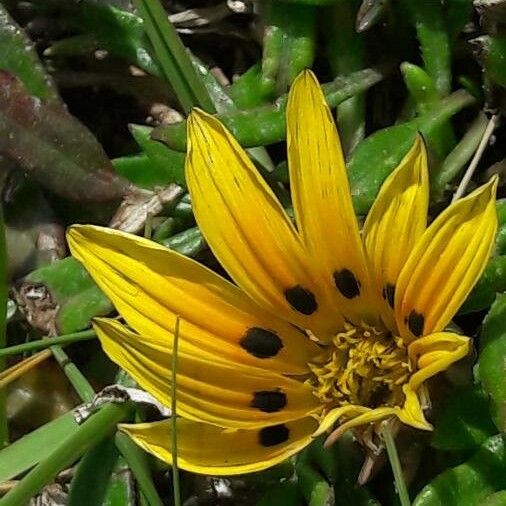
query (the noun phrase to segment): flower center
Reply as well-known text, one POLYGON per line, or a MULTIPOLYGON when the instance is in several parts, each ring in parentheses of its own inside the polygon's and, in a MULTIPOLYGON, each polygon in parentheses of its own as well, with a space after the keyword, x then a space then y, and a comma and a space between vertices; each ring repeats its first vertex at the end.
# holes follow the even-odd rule
POLYGON ((313 389, 313 393, 328 410, 336 407, 350 404, 372 408, 383 406, 399 406, 404 398, 401 386, 407 382, 412 370, 405 345, 400 337, 396 337, 385 331, 380 331, 367 325, 355 326, 346 323, 345 331, 337 334, 321 356, 316 362, 309 364, 312 374, 309 382, 313 389))

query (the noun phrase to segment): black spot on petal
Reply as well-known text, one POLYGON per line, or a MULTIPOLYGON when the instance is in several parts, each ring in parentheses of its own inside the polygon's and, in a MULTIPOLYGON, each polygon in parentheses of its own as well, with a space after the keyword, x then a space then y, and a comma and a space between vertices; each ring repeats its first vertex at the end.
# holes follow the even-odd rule
POLYGON ((267 447, 275 446, 285 442, 289 439, 289 435, 290 431, 284 424, 274 425, 276 426, 265 427, 259 431, 259 441, 262 446, 267 447))
POLYGON ((343 269, 339 271, 335 271, 333 275, 334 281, 336 286, 343 296, 349 299, 352 299, 360 294, 360 284, 353 272, 348 269, 343 269))
POLYGON ((286 299, 292 308, 305 315, 310 315, 316 311, 318 307, 315 296, 312 292, 305 288, 300 285, 297 285, 289 289, 285 290, 284 294, 286 299))
POLYGON ((423 334, 424 324, 424 315, 419 313, 414 310, 412 310, 409 315, 406 321, 409 329, 414 336, 418 337, 423 334))
POLYGON ((383 297, 388 303, 391 308, 394 309, 395 291, 395 285, 391 284, 392 283, 387 283, 384 287, 382 292, 383 296, 383 297))
POLYGON ((283 343, 279 336, 273 331, 257 327, 250 327, 247 331, 243 338, 240 341, 240 346, 252 355, 258 358, 271 358, 277 355, 279 351, 283 348, 283 343))
POLYGON ((286 394, 280 390, 276 390, 272 391, 262 391, 254 392, 252 400, 250 406, 256 408, 257 408, 261 411, 268 413, 278 412, 286 406, 287 401, 286 394))

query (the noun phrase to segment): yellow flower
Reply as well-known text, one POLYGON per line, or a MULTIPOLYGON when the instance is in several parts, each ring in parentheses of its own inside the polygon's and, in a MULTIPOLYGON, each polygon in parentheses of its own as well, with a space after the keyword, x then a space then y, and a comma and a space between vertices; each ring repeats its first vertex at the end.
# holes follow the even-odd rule
MULTIPOLYGON (((93 323, 106 354, 164 405, 170 405, 172 339, 177 314, 180 318, 177 391, 178 416, 177 427, 179 466, 194 472, 228 475, 261 470, 280 462, 309 444, 314 436, 330 431, 329 443, 345 431, 358 426, 372 434, 379 421, 393 417, 418 429, 431 429, 422 412, 428 396, 423 383, 469 353, 469 339, 444 330, 482 272, 490 254, 496 230, 495 179, 448 207, 427 227, 427 211, 429 195, 426 155, 420 138, 384 183, 360 233, 353 207, 341 147, 334 122, 314 75, 307 70, 292 84, 287 109, 287 143, 295 226, 241 147, 218 120, 198 110, 189 116, 186 176, 197 222, 211 249, 235 284, 196 262, 148 240, 109 229, 91 226, 73 226, 68 235, 70 248, 114 304, 128 326, 113 319, 98 319, 93 323)), ((171 463, 171 424, 166 421, 121 426, 140 446, 171 463)))

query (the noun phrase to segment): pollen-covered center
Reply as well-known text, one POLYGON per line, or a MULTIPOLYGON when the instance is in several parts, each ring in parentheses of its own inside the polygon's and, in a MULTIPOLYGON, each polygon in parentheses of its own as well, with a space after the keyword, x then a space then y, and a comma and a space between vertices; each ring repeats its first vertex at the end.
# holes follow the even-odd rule
POLYGON ((401 388, 408 380, 411 373, 411 368, 406 347, 401 338, 365 325, 359 327, 346 324, 345 331, 337 334, 317 362, 310 364, 312 375, 309 381, 313 389, 314 395, 329 409, 350 404, 373 408, 381 406, 399 406, 405 398, 401 388))

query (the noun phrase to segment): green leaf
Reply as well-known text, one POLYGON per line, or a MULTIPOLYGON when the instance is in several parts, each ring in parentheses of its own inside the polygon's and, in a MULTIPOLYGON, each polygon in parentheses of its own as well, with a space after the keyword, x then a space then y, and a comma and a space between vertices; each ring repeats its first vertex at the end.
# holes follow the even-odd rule
POLYGON ((159 76, 163 75, 161 70, 151 54, 153 50, 145 33, 142 18, 132 13, 124 11, 106 3, 95 0, 82 0, 78 5, 76 10, 72 12, 76 20, 76 27, 84 32, 93 34, 99 46, 113 54, 124 58, 128 61, 133 63, 150 74, 159 76))
POLYGON ((207 245, 198 227, 193 227, 161 241, 162 244, 186 256, 193 257, 205 249, 207 245))
POLYGON ((413 144, 417 131, 422 134, 429 147, 432 145, 432 140, 439 135, 439 128, 455 114, 474 101, 473 97, 462 89, 441 100, 425 114, 407 123, 392 126, 375 132, 360 143, 355 150, 348 165, 348 172, 356 214, 365 215, 374 201, 384 180, 400 162, 413 144), (374 160, 373 166, 370 161, 374 160))
POLYGON ((438 91, 441 96, 445 96, 449 94, 451 89, 451 62, 450 39, 445 23, 442 3, 438 1, 412 2, 411 0, 405 0, 404 4, 408 10, 413 24, 416 29, 422 55, 426 71, 433 80, 438 91))
POLYGON ((151 171, 156 172, 161 184, 175 183, 185 187, 184 166, 185 157, 184 153, 178 152, 168 148, 162 143, 152 140, 150 135, 153 128, 146 126, 131 124, 129 129, 137 143, 148 157, 152 164, 151 171))
POLYGON ((506 292, 506 254, 490 259, 481 277, 464 303, 458 312, 464 314, 484 309, 490 306, 494 302, 497 293, 506 292))
POLYGON ((89 327, 92 318, 109 314, 113 308, 111 302, 97 286, 93 286, 65 299, 63 305, 59 308, 56 320, 56 326, 59 334, 69 334, 89 327))
POLYGON ((256 504, 256 506, 302 506, 305 504, 297 486, 297 483, 293 481, 287 481, 277 486, 270 488, 260 500, 256 504))
POLYGON ((0 482, 8 481, 25 472, 45 458, 65 439, 76 432, 79 427, 75 421, 72 413, 67 413, 17 440, 9 446, 0 451, 0 482))
POLYGON ((490 417, 487 396, 479 385, 455 388, 448 393, 448 401, 445 406, 435 425, 435 429, 433 433, 432 445, 441 450, 468 450, 477 448, 489 437, 497 432, 496 428, 490 417))
POLYGON ((498 255, 502 255, 506 254, 506 199, 497 200, 496 207, 498 219, 498 229, 496 237, 496 248, 495 253, 498 255))
POLYGON ((296 469, 298 483, 304 497, 309 506, 327 506, 334 503, 334 490, 331 484, 314 468, 309 463, 303 462, 299 462, 296 469))
POLYGON ((348 172, 353 200, 356 213, 360 215, 365 215, 375 199, 384 180, 400 162, 413 144, 416 137, 416 126, 411 123, 407 123, 390 127, 377 131, 362 141, 356 148, 348 164, 348 172), (374 166, 369 162, 375 160, 374 166))
POLYGON ((265 87, 261 74, 261 65, 255 64, 245 72, 230 86, 229 91, 231 97, 238 108, 243 109, 248 109, 260 106, 274 99, 274 89, 270 86, 265 87))
POLYGON ((24 304, 29 314, 31 321, 39 321, 36 314, 37 308, 28 303, 30 288, 34 286, 46 291, 47 297, 57 309, 54 316, 54 320, 46 317, 44 321, 48 327, 40 330, 49 331, 56 328, 59 334, 68 334, 88 327, 92 317, 105 315, 112 311, 112 306, 109 300, 97 286, 91 278, 84 267, 74 257, 69 257, 40 268, 27 275, 17 286, 15 290, 16 297, 19 303, 24 304))
POLYGON ((473 11, 473 0, 445 0, 444 6, 446 13, 446 24, 450 37, 450 41, 453 43, 465 26, 471 19, 473 11))
POLYGON ((262 65, 262 88, 267 89, 275 89, 278 95, 287 91, 288 86, 303 69, 311 67, 315 56, 317 11, 316 7, 301 4, 291 5, 274 0, 264 3, 264 13, 263 20, 266 25, 264 31, 262 65))
MULTIPOLYGON (((334 463, 334 476, 333 481, 335 490, 338 491, 339 496, 345 504, 352 504, 355 506, 379 506, 379 502, 375 499, 367 487, 358 485, 357 481, 363 462, 363 450, 349 433, 344 435, 334 444, 332 448, 326 449, 322 446, 322 440, 311 450, 315 451, 318 447, 321 456, 322 452, 330 453, 334 463)), ((323 455, 320 459, 316 459, 316 462, 322 462, 322 459, 328 459, 328 456, 323 455)))
POLYGON ((119 455, 113 435, 100 442, 86 453, 78 464, 70 486, 70 490, 68 498, 68 506, 80 506, 99 505, 103 503, 114 467, 118 459, 119 455))
MULTIPOLYGON (((217 114, 218 118, 225 124, 243 147, 263 146, 285 140, 285 110, 287 99, 286 93, 276 101, 274 105, 250 109, 246 111, 233 111, 217 114)), ((329 107, 334 107, 354 95, 362 92, 382 80, 386 73, 385 69, 380 70, 369 68, 354 73, 342 78, 337 78, 333 82, 322 85, 329 107)), ((152 137, 165 143, 168 147, 180 151, 186 151, 186 122, 181 122, 176 124, 159 126, 153 132, 152 137)))
POLYGON ((44 99, 56 99, 58 95, 55 85, 39 59, 32 42, 10 16, 4 6, 0 2, 0 47, 2 48, 0 52, 0 69, 7 71, 15 75, 20 79, 31 94, 44 99))
POLYGON ((505 324, 506 320, 506 294, 502 294, 496 299, 484 321, 480 338, 480 351, 478 363, 479 367, 479 376, 485 391, 489 396, 492 415, 493 419, 500 431, 506 432, 506 328, 505 324))
POLYGON ((148 189, 152 189, 157 186, 166 184, 167 177, 165 171, 161 173, 158 168, 146 154, 141 154, 121 157, 111 160, 116 172, 136 186, 148 189))
POLYGON ((482 36, 475 43, 481 45, 479 53, 480 59, 483 64, 486 75, 486 77, 495 83, 503 87, 506 87, 506 66, 504 65, 504 61, 506 53, 506 36, 494 36, 496 37, 482 36))
POLYGON ((506 488, 506 449, 503 435, 497 435, 488 439, 480 448, 470 460, 456 467, 446 470, 420 491, 412 506, 481 506, 484 500, 493 493, 506 488))
POLYGON ((492 494, 488 496, 481 502, 480 506, 504 506, 506 503, 506 490, 504 490, 492 494))
MULTIPOLYGON (((117 424, 130 418, 132 413, 132 405, 128 403, 117 404, 113 403, 107 403, 87 419, 74 431, 62 438, 55 447, 51 447, 51 451, 40 460, 37 466, 26 474, 15 487, 8 492, 0 501, 0 506, 18 506, 25 504, 47 484, 53 481, 58 473, 75 462, 90 448, 114 432, 117 424)), ((39 446, 43 446, 42 439, 38 439, 39 446)))
POLYGON ((357 485, 358 476, 363 462, 363 451, 354 440, 351 433, 344 434, 331 448, 323 448, 324 437, 317 439, 297 457, 296 467, 301 489, 307 499, 314 492, 317 497, 325 496, 325 489, 327 493, 326 497, 330 499, 330 490, 334 490, 337 498, 344 504, 352 504, 356 506, 379 506, 378 502, 374 499, 366 487, 357 485), (324 482, 333 485, 332 489, 326 489, 324 482))
POLYGON ((96 285, 82 264, 72 257, 68 257, 38 269, 25 276, 24 281, 34 283, 43 283, 50 291, 52 296, 58 304, 61 304, 65 298, 71 297, 96 285))
MULTIPOLYGON (((120 456, 117 461, 107 488, 104 500, 101 506, 130 506, 136 503, 133 494, 134 490, 130 472, 124 459, 120 456)), ((151 503, 150 506, 155 506, 155 503, 151 503)))
MULTIPOLYGON (((359 6, 359 2, 355 0, 340 1, 334 6, 326 10, 323 28, 326 42, 329 63, 333 76, 341 76, 360 69, 364 67, 364 36, 357 32, 356 25, 359 6)), ((365 130, 366 98, 365 93, 350 98, 337 107, 337 120, 342 146, 346 157, 351 154, 360 141, 364 138, 365 130)))

